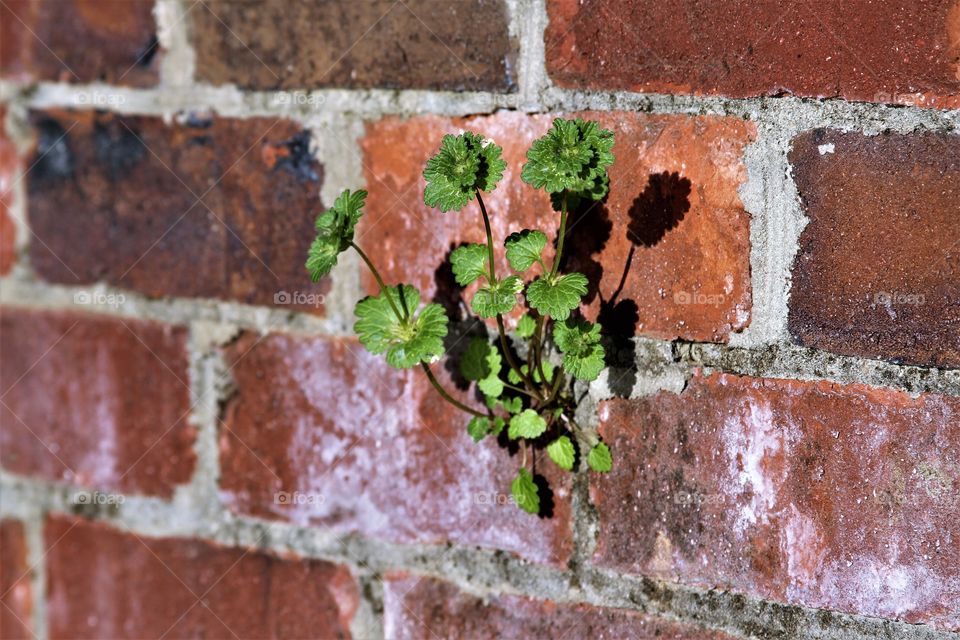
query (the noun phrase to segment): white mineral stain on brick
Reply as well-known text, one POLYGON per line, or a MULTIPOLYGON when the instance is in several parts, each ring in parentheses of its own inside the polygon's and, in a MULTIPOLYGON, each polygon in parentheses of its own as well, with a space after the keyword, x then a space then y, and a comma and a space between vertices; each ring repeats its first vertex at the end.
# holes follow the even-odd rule
POLYGON ((783 455, 783 435, 781 430, 774 422, 772 410, 768 403, 751 398, 747 402, 747 406, 738 414, 727 417, 724 423, 722 436, 730 462, 731 488, 731 504, 742 504, 735 525, 736 532, 742 535, 748 525, 768 522, 770 514, 776 506, 776 490, 780 479, 773 477, 776 458, 783 455))
POLYGON ((834 143, 829 143, 827 144, 823 144, 818 146, 818 150, 820 155, 833 154, 835 151, 835 147, 834 143))
POLYGON ((822 545, 822 538, 813 519, 804 514, 792 503, 789 507, 785 528, 782 535, 781 544, 787 559, 789 577, 791 582, 788 591, 792 596, 794 592, 803 590, 810 586, 815 586, 817 581, 817 573, 824 559, 826 552, 822 545))

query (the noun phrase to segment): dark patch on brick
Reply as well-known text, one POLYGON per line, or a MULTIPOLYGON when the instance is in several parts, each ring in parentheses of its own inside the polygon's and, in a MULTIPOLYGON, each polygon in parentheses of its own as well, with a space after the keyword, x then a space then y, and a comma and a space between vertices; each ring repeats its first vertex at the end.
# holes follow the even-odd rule
POLYGON ((119 119, 104 122, 100 121, 95 123, 93 132, 95 153, 97 161, 105 165, 111 182, 123 178, 135 166, 142 161, 147 152, 137 133, 119 119))
POLYGON ((150 35, 150 37, 147 43, 139 53, 137 57, 137 65, 146 68, 150 66, 159 49, 159 41, 155 33, 150 35))
POLYGON ((279 143, 272 143, 274 163, 273 170, 283 170, 291 173, 301 182, 319 182, 319 176, 315 169, 316 161, 310 150, 310 133, 306 129, 287 140, 279 143))
POLYGON ((74 170, 74 160, 70 145, 69 135, 66 129, 55 120, 50 118, 43 118, 37 122, 37 158, 30 172, 30 176, 39 181, 58 181, 72 177, 74 170))

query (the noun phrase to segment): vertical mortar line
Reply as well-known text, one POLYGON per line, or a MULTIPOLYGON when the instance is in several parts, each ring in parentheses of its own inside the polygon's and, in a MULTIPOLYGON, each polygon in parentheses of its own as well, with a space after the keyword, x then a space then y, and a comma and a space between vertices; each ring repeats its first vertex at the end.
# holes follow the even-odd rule
POLYGON ((31 620, 36 640, 46 640, 49 636, 47 621, 46 583, 46 551, 43 532, 44 514, 42 510, 37 508, 31 508, 29 515, 22 519, 24 525, 28 551, 27 563, 30 568, 30 577, 32 605, 31 620))
POLYGON ((787 316, 792 264, 798 249, 799 235, 806 221, 800 210, 795 186, 791 177, 787 155, 796 125, 790 113, 774 107, 765 113, 756 114, 757 140, 745 149, 744 159, 749 179, 738 189, 744 206, 750 214, 750 252, 752 303, 750 325, 741 334, 732 334, 729 345, 750 348, 789 343, 787 316))
POLYGON ((231 391, 231 383, 219 347, 232 339, 238 330, 235 326, 207 321, 194 321, 188 324, 188 361, 191 410, 187 419, 196 432, 193 449, 196 457, 194 471, 189 483, 177 487, 173 500, 175 510, 194 521, 190 523, 200 530, 212 529, 223 517, 224 509, 219 497, 220 462, 218 445, 219 419, 221 407, 231 391))
POLYGON ((159 73, 159 85, 160 89, 183 88, 193 84, 195 69, 195 53, 189 38, 189 29, 190 13, 200 10, 192 0, 156 0, 154 15, 157 25, 157 37, 162 50, 159 73))
MULTIPOLYGON (((354 116, 319 112, 315 116, 304 118, 305 124, 312 134, 315 155, 323 167, 323 179, 314 215, 331 206, 342 190, 368 188, 365 182, 360 141, 364 134, 365 122, 363 118, 354 116)), ((331 285, 325 297, 325 310, 329 326, 336 334, 352 333, 354 304, 362 296, 361 281, 361 261, 354 251, 347 251, 340 255, 336 266, 329 276, 331 285)), ((364 216, 377 216, 378 212, 366 210, 364 216)), ((307 274, 304 270, 304 282, 307 282, 307 274)))
POLYGON ((7 277, 27 280, 32 279, 32 269, 27 260, 30 243, 30 231, 27 216, 27 179, 26 172, 30 166, 28 153, 32 147, 33 137, 27 122, 27 107, 22 93, 18 93, 7 105, 7 114, 5 120, 0 124, 6 137, 12 142, 16 151, 17 161, 13 177, 14 182, 11 186, 12 205, 7 212, 13 224, 15 261, 13 270, 7 277))
POLYGON ((541 109, 541 92, 548 88, 550 84, 546 71, 544 37, 547 21, 545 0, 508 0, 510 36, 518 38, 519 48, 517 65, 519 109, 527 111, 537 111, 541 109))

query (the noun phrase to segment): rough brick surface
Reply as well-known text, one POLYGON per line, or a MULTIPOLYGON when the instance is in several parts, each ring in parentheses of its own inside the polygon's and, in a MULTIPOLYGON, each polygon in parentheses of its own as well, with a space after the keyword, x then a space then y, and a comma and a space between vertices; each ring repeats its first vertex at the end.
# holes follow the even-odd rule
POLYGON ((2 126, 6 116, 6 109, 0 106, 0 276, 4 275, 10 271, 15 260, 15 247, 16 231, 11 217, 10 210, 13 205, 13 189, 18 178, 19 166, 16 150, 12 142, 7 138, 2 126))
POLYGON ((960 220, 960 136, 929 133, 869 136, 816 129, 795 139, 789 159, 810 224, 804 229, 793 271, 789 321, 790 333, 802 344, 844 354, 924 365, 960 367, 960 220))
POLYGON ((689 640, 717 640, 731 638, 726 634, 708 631, 696 627, 659 620, 635 612, 582 605, 568 605, 516 596, 503 595, 484 599, 460 591, 455 586, 437 579, 393 573, 384 581, 384 636, 398 640, 462 638, 613 638, 689 640))
POLYGON ((32 611, 31 578, 31 570, 28 563, 28 552, 24 526, 18 521, 10 519, 0 520, 0 636, 6 640, 17 640, 33 638, 31 615, 32 611))
POLYGON ((28 175, 28 216, 39 241, 34 241, 30 257, 42 278, 75 285, 100 280, 155 296, 214 297, 258 304, 284 303, 281 292, 300 294, 304 309, 318 309, 326 283, 311 286, 303 267, 319 204, 321 169, 309 151, 310 135, 289 120, 187 117, 181 124, 166 125, 160 118, 43 111, 32 116, 38 140, 36 164, 28 175))
POLYGON ((335 87, 470 90, 511 90, 517 45, 508 35, 508 14, 504 0, 412 0, 407 2, 335 0, 237 2, 233 0, 211 0, 190 11, 199 79, 216 84, 231 83, 254 89, 335 87))
POLYGON ((68 517, 50 517, 46 523, 48 611, 50 638, 139 638, 154 637, 267 638, 350 638, 349 625, 358 606, 358 587, 348 568, 328 562, 275 556, 248 549, 226 548, 201 541, 172 538, 149 538, 68 517))
MULTIPOLYGON (((598 316, 613 333, 721 341, 749 323, 751 294, 749 275, 749 215, 744 209, 736 190, 746 177, 742 159, 743 148, 754 137, 753 125, 731 118, 646 115, 618 112, 576 114, 598 120, 616 133, 615 162, 610 171, 611 191, 606 202, 571 216, 564 269, 584 271, 591 283, 588 316, 598 316)), ((485 241, 477 205, 472 204, 459 213, 442 213, 424 206, 422 168, 445 134, 466 129, 481 133, 502 145, 509 166, 499 187, 486 198, 500 260, 499 273, 508 272, 501 241, 512 231, 539 227, 553 236, 560 219, 542 193, 521 182, 519 176, 529 145, 549 128, 553 116, 532 116, 505 111, 494 116, 452 120, 425 116, 404 121, 392 117, 370 125, 364 143, 366 183, 370 192, 366 217, 358 230, 359 243, 374 252, 388 282, 411 282, 452 309, 457 305, 457 290, 446 256, 459 243, 485 241)), ((368 277, 368 289, 375 292, 375 283, 368 277)))
POLYGON ((228 404, 220 438, 223 497, 233 510, 347 533, 355 531, 393 541, 434 543, 446 541, 504 549, 537 561, 564 565, 570 553, 570 477, 558 471, 543 454, 536 465, 554 491, 552 518, 540 518, 522 512, 510 502, 510 483, 519 465, 519 452, 510 453, 489 439, 476 445, 466 433, 467 416, 446 404, 429 385, 420 370, 401 372, 388 368, 381 358, 368 355, 356 341, 274 335, 262 339, 247 333, 226 353, 238 391, 228 404))
POLYGON ((922 0, 906 3, 896 0, 881 0, 865 4, 859 0, 830 0, 815 3, 797 2, 786 5, 776 0, 732 0, 725 2, 678 0, 648 2, 641 0, 549 0, 548 9, 550 21, 546 36, 547 67, 552 79, 564 86, 670 93, 716 94, 734 97, 793 94, 814 97, 841 97, 851 100, 904 103, 951 109, 960 105, 960 7, 955 0, 922 0))
POLYGON ((159 51, 153 14, 153 0, 6 0, 0 7, 0 75, 17 80, 44 80, 82 83, 99 81, 117 85, 151 85, 156 83, 159 51))
POLYGON ((662 393, 649 399, 611 401, 600 406, 601 432, 615 454, 612 473, 593 479, 591 493, 599 511, 600 529, 596 560, 603 566, 823 608, 927 623, 960 630, 960 556, 954 541, 960 534, 958 487, 960 483, 960 400, 936 396, 911 397, 905 393, 862 386, 755 379, 716 374, 707 378, 696 376, 681 395, 662 393))
POLYGON ((0 310, 0 394, 0 461, 7 470, 98 488, 170 496, 175 485, 189 480, 194 464, 193 429, 187 424, 189 400, 185 329, 143 321, 68 313, 28 311, 7 307, 0 310))

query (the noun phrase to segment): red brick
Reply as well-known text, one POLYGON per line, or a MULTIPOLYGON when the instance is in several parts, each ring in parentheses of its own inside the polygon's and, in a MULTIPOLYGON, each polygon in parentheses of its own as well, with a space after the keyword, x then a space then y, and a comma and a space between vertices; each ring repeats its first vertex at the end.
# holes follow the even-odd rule
POLYGON ((0 7, 0 76, 23 81, 42 80, 84 83, 102 81, 110 84, 143 86, 155 84, 157 80, 158 50, 152 0, 6 0, 0 7))
MULTIPOLYGON (((616 132, 615 162, 610 171, 611 189, 608 200, 571 219, 566 269, 583 271, 591 281, 589 316, 596 316, 603 300, 602 319, 622 334, 640 333, 657 337, 725 341, 731 332, 743 329, 749 323, 751 300, 749 273, 749 217, 736 191, 746 177, 742 159, 743 147, 755 137, 754 125, 733 118, 588 112, 575 115, 596 119, 616 132)), ((554 235, 560 216, 552 211, 544 194, 521 182, 519 175, 529 144, 547 130, 553 117, 501 112, 493 116, 454 120, 430 116, 403 120, 391 118, 369 125, 363 144, 366 182, 370 191, 366 217, 358 231, 359 243, 374 252, 388 282, 412 282, 428 295, 449 303, 455 296, 455 285, 442 268, 448 252, 460 242, 483 242, 483 227, 475 204, 458 213, 442 213, 423 205, 423 165, 439 146, 441 135, 466 129, 479 132, 502 145, 509 166, 499 187, 486 198, 499 254, 498 274, 507 272, 501 241, 509 232, 538 227, 554 235)), ((375 291, 375 282, 367 278, 368 291, 375 291)))
MULTIPOLYGON (((247 333, 227 350, 238 392, 227 405, 220 438, 222 497, 233 511, 321 527, 343 534, 355 532, 397 542, 439 543, 447 541, 506 550, 540 562, 564 565, 571 553, 570 476, 557 470, 544 455, 538 456, 536 472, 544 474, 553 492, 552 518, 531 516, 509 503, 510 485, 520 463, 519 453, 510 454, 490 439, 476 445, 466 433, 467 416, 446 404, 427 383, 421 370, 393 371, 378 357, 370 355, 354 340, 272 335, 262 338, 247 333), (291 497, 285 505, 277 495, 283 491, 291 497)), ((462 394, 464 402, 478 403, 462 394)))
POLYGON ((19 162, 14 144, 7 138, 2 126, 6 116, 6 109, 0 106, 0 276, 7 274, 11 269, 15 260, 15 245, 16 231, 10 214, 10 210, 13 204, 13 189, 18 178, 19 168, 19 162))
POLYGON ((829 0, 814 3, 798 2, 786 5, 776 0, 731 0, 726 2, 615 0, 549 0, 549 26, 545 35, 548 72, 555 82, 566 87, 739 97, 793 95, 812 97, 840 97, 850 100, 902 103, 941 108, 960 107, 960 7, 955 0, 921 0, 905 3, 898 0, 829 0))
POLYGON ((508 595, 493 596, 485 599, 458 590, 454 585, 432 578, 393 573, 384 580, 384 630, 387 637, 399 640, 442 638, 612 638, 694 640, 717 640, 731 638, 727 634, 708 631, 694 626, 660 620, 633 611, 568 604, 508 595))
MULTIPOLYGON (((314 232, 313 221, 322 206, 318 199, 322 170, 309 151, 310 134, 287 120, 188 117, 182 124, 167 124, 155 117, 132 117, 90 112, 39 112, 32 115, 38 139, 36 164, 28 175, 28 215, 36 237, 30 256, 40 276, 50 281, 74 284, 103 281, 154 296, 214 297, 256 304, 272 304, 280 291, 320 297, 328 284, 311 285, 303 265, 314 232)), ((312 310, 322 307, 309 301, 300 308, 312 310)))
POLYGON ((199 79, 215 84, 232 83, 251 89, 284 89, 325 87, 472 90, 512 90, 517 44, 508 34, 508 13, 504 0, 462 0, 452 3, 441 0, 410 0, 401 3, 390 0, 305 0, 293 3, 283 0, 261 0, 257 2, 237 2, 233 0, 209 0, 189 10, 199 79))
POLYGON ((189 481, 194 465, 194 429, 188 425, 189 397, 185 329, 144 321, 67 313, 31 311, 5 307, 0 314, 0 387, 3 393, 0 408, 0 461, 7 470, 86 486, 170 497, 175 485, 189 481))
POLYGON ((23 524, 15 520, 5 519, 0 521, 0 595, 0 637, 9 640, 17 640, 33 638, 32 621, 31 569, 28 563, 28 548, 23 524))
POLYGON ((800 249, 793 268, 789 320, 790 333, 801 344, 842 354, 932 366, 960 367, 960 201, 960 136, 933 133, 887 134, 872 137, 835 131, 815 130, 795 138, 789 158, 809 223, 801 234, 800 249))
POLYGON ((856 385, 745 378, 719 374, 694 377, 682 394, 661 393, 648 399, 610 401, 600 406, 601 432, 614 454, 613 472, 592 478, 591 494, 599 513, 599 541, 595 561, 606 567, 798 604, 960 629, 960 555, 954 542, 960 534, 960 521, 956 516, 960 500, 960 399, 929 395, 914 398, 902 392, 856 385))
POLYGON ((50 638, 242 637, 247 638, 350 638, 349 626, 359 603, 358 585, 347 567, 324 561, 275 556, 258 550, 222 547, 203 541, 173 538, 150 538, 74 518, 53 516, 46 523, 48 613, 50 638))

